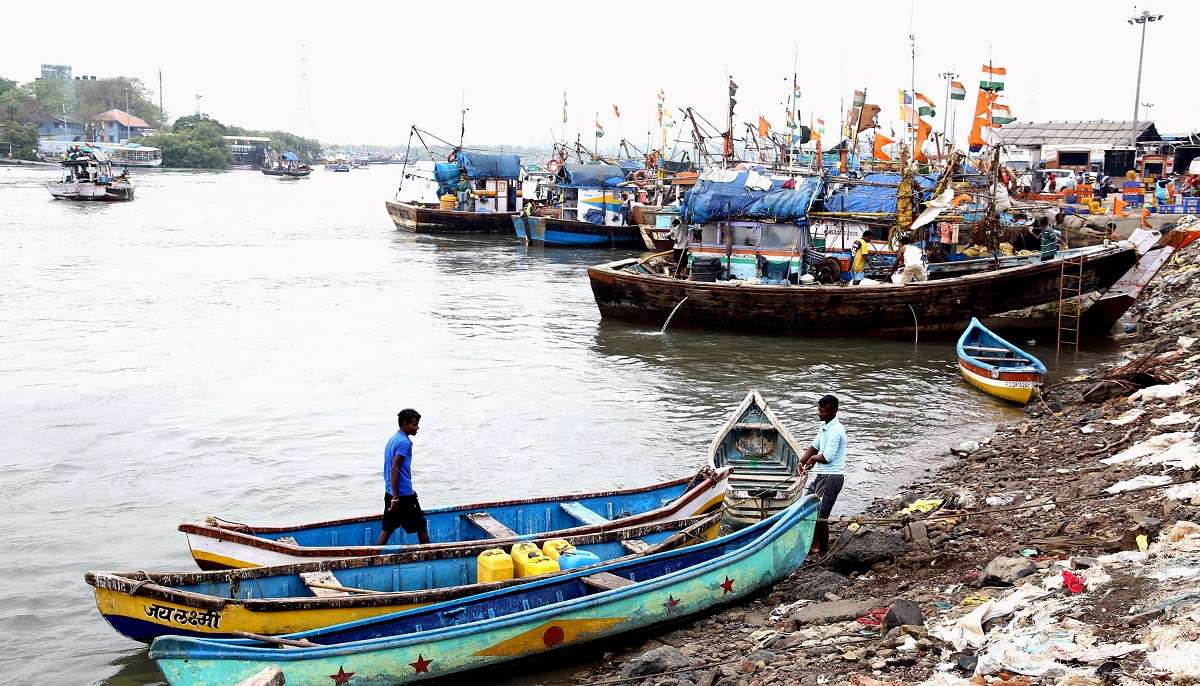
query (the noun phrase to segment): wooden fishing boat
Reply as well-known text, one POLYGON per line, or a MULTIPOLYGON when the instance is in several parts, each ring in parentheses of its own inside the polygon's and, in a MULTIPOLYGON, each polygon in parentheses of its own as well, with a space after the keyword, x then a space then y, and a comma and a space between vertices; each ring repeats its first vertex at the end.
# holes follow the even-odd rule
POLYGON ((802 450, 801 444, 776 417, 758 391, 752 389, 709 445, 708 462, 714 469, 729 467, 733 470, 730 479, 732 503, 725 515, 732 523, 743 526, 766 518, 788 507, 802 494, 806 477, 797 474, 798 457, 802 450))
POLYGON ((989 394, 1002 399, 1022 404, 1028 403, 1041 386, 1047 370, 1041 361, 1000 337, 985 327, 975 317, 958 340, 957 347, 960 373, 967 382, 989 394))
POLYGON ((537 216, 524 217, 513 215, 512 221, 517 237, 527 244, 555 247, 600 248, 621 248, 638 249, 644 246, 640 228, 636 225, 596 224, 584 221, 537 216))
POLYGON ((727 492, 730 469, 714 470, 706 467, 694 475, 639 488, 493 502, 425 510, 431 544, 419 545, 415 535, 398 530, 393 535, 394 545, 374 546, 382 526, 380 514, 289 526, 250 526, 212 517, 205 523, 181 523, 178 528, 185 533, 194 560, 201 569, 224 569, 291 564, 325 559, 452 548, 483 541, 502 546, 528 537, 543 536, 561 538, 632 526, 687 519, 719 509, 727 492))
MULTIPOLYGON (((1060 259, 1055 259, 1011 268, 909 284, 862 287, 823 285, 756 284, 751 282, 698 281, 674 277, 666 255, 647 259, 625 259, 588 268, 594 298, 603 317, 645 322, 660 326, 682 301, 672 322, 683 326, 794 335, 913 337, 915 327, 921 334, 958 332, 973 316, 984 316, 1056 301, 1059 297, 1060 259)), ((1085 249, 1082 285, 1084 293, 1108 288, 1130 269, 1136 258, 1132 246, 1118 244, 1085 249)))
POLYGON ((438 205, 385 201, 386 208, 396 228, 416 233, 438 234, 487 233, 506 233, 512 229, 512 221, 516 214, 509 212, 495 212, 489 213, 440 209, 438 205))
POLYGON ((312 171, 311 167, 305 165, 291 169, 273 169, 261 168, 260 170, 264 175, 285 178, 301 178, 309 176, 312 171))
MULTIPOLYGON (((477 557, 497 546, 488 540, 456 548, 329 560, 274 567, 200 572, 89 571, 84 580, 93 587, 99 612, 119 634, 146 643, 163 634, 234 637, 240 632, 270 635, 302 631, 453 599, 529 581, 543 576, 481 581, 477 574, 477 557)), ((563 538, 576 549, 557 558, 563 573, 585 565, 609 562, 630 555, 639 555, 714 538, 720 532, 720 512, 693 519, 682 519, 563 538)), ((528 540, 540 549, 554 537, 539 536, 528 540)))
POLYGON ((134 187, 127 173, 114 176, 110 159, 105 153, 90 149, 79 157, 60 161, 64 171, 62 180, 45 184, 47 189, 55 199, 82 201, 130 201, 134 199, 134 187))
POLYGON ((411 683, 522 659, 539 657, 553 651, 673 622, 756 594, 790 575, 803 562, 811 542, 820 500, 808 496, 771 518, 709 542, 591 568, 486 593, 393 614, 275 638, 272 643, 245 639, 217 639, 173 636, 156 639, 149 651, 170 685, 232 684, 273 665, 283 671, 288 686, 323 686, 340 679, 343 683, 382 684, 411 683))

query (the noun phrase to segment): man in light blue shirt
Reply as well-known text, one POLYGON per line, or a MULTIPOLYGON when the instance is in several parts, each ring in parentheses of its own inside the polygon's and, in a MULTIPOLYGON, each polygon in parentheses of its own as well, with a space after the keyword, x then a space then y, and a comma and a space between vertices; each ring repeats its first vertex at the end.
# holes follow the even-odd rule
POLYGON ((829 534, 828 518, 844 483, 844 469, 847 438, 844 427, 837 418, 838 400, 834 395, 827 395, 818 400, 818 415, 823 423, 810 447, 801 456, 798 463, 798 472, 803 472, 815 466, 815 475, 807 489, 808 494, 817 494, 821 499, 819 518, 815 528, 812 552, 824 556, 828 550, 829 534))

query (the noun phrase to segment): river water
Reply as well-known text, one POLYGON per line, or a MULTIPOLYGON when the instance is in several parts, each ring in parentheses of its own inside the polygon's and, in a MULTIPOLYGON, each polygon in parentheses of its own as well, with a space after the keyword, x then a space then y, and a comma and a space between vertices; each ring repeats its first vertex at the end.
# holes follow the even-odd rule
POLYGON ((162 171, 135 173, 137 200, 122 204, 75 204, 51 199, 42 184, 58 174, 51 168, 0 168, 0 551, 0 683, 151 684, 159 679, 142 646, 120 638, 100 619, 82 575, 88 569, 190 569, 191 561, 177 522, 214 513, 251 523, 287 523, 369 512, 379 507, 381 453, 400 408, 413 406, 424 415, 415 450, 414 481, 426 506, 637 485, 689 473, 701 465, 710 438, 751 387, 760 389, 780 416, 804 437, 816 429, 815 399, 826 393, 839 394, 850 439, 848 484, 836 512, 852 512, 940 462, 946 446, 1020 414, 970 389, 957 377, 952 344, 750 337, 677 330, 666 333, 599 320, 583 268, 623 253, 526 249, 509 237, 437 239, 396 232, 383 207, 399 177, 398 166, 336 174, 317 170, 309 180, 283 181, 249 172, 203 173, 162 171))

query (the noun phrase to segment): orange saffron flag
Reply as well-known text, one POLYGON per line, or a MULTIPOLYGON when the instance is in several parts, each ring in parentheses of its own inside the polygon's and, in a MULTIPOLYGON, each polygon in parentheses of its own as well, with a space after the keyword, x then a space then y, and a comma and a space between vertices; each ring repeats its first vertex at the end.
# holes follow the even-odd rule
POLYGON ((760 116, 758 119, 758 136, 765 138, 769 135, 770 127, 769 122, 764 118, 760 116))
POLYGON ((891 157, 884 151, 884 147, 893 143, 893 140, 882 135, 883 134, 876 133, 873 148, 873 157, 878 160, 885 161, 890 161, 891 157))
POLYGON ((924 144, 932 132, 932 126, 922 118, 918 118, 918 127, 914 150, 914 159, 918 161, 927 161, 927 157, 922 150, 924 144))

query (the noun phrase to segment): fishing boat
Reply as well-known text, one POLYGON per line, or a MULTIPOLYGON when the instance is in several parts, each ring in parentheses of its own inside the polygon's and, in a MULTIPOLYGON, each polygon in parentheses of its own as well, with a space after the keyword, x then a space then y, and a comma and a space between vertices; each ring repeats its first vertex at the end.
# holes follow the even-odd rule
POLYGON ((522 659, 541 657, 549 652, 672 623, 757 594, 788 576, 802 564, 811 543, 820 500, 810 495, 768 519, 726 536, 688 547, 585 569, 524 584, 392 614, 261 641, 252 639, 219 639, 170 636, 156 639, 149 652, 170 685, 233 684, 273 665, 283 671, 288 686, 324 686, 333 678, 344 683, 383 684, 411 683, 522 659))
POLYGON ((1046 373, 1046 368, 1043 363, 1033 356, 995 334, 980 323, 978 319, 972 318, 970 323, 959 339, 956 348, 959 361, 959 370, 964 379, 972 385, 995 397, 1021 404, 1027 404, 1040 388, 1046 373))
POLYGON ((582 567, 712 539, 720 532, 720 512, 693 519, 681 519, 562 538, 538 536, 506 549, 488 540, 456 548, 320 561, 274 567, 201 572, 94 571, 86 573, 85 580, 93 588, 99 612, 119 634, 146 643, 163 634, 232 637, 242 632, 271 635, 303 631, 471 595, 582 567), (527 564, 515 579, 510 555, 529 550, 530 545, 553 556, 553 565, 541 559, 537 577, 527 564), (505 564, 488 567, 488 562, 498 558, 505 564))
POLYGON ((82 201, 131 201, 134 197, 134 187, 126 172, 118 176, 113 175, 111 160, 105 153, 90 148, 79 155, 59 162, 65 171, 60 181, 47 183, 46 186, 53 198, 82 201))
POLYGON ((512 216, 511 226, 522 241, 528 244, 563 247, 623 248, 640 248, 644 245, 639 227, 631 223, 620 213, 623 197, 619 185, 625 181, 625 172, 620 166, 607 164, 562 164, 557 170, 552 192, 558 199, 547 208, 540 208, 533 216, 512 216))
POLYGON ((729 420, 716 435, 709 447, 708 462, 714 469, 729 467, 733 469, 730 479, 731 496, 734 502, 726 512, 727 518, 737 525, 746 525, 766 518, 790 506, 802 493, 806 476, 796 473, 802 445, 776 417, 758 391, 751 390, 729 420))
POLYGON ((261 168, 260 170, 264 175, 282 178, 303 178, 309 176, 312 170, 307 164, 302 166, 291 168, 283 168, 273 169, 261 168))
POLYGON ((400 199, 404 192, 403 178, 395 199, 384 203, 396 228, 416 233, 449 234, 506 232, 511 230, 512 218, 521 206, 520 181, 522 174, 520 157, 510 153, 487 153, 457 149, 448 154, 448 161, 435 163, 433 173, 438 186, 438 196, 443 199, 436 203, 400 199))
POLYGON ((691 518, 720 508, 728 488, 729 469, 715 470, 706 467, 694 475, 638 488, 473 504, 425 510, 431 544, 419 544, 415 535, 398 530, 393 534, 394 545, 375 546, 382 522, 379 514, 290 526, 250 526, 211 516, 206 523, 181 523, 178 528, 186 535, 193 559, 201 569, 222 569, 291 564, 324 559, 385 554, 394 552, 454 548, 484 540, 502 546, 531 536, 569 537, 631 526, 691 518))
POLYGON ((348 162, 341 160, 326 163, 326 170, 336 172, 351 172, 351 167, 348 162))

